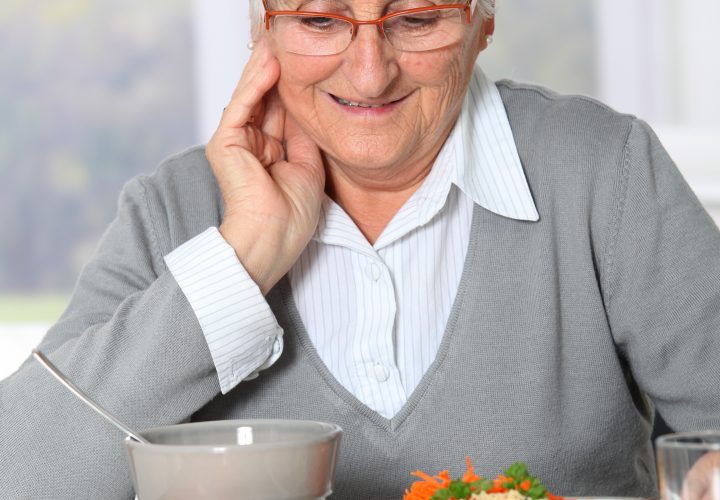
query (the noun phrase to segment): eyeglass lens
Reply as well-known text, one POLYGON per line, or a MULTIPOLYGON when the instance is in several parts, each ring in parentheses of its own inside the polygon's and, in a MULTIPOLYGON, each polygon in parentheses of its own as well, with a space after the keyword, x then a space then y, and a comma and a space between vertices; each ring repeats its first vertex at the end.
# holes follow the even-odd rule
MULTIPOLYGON (((387 18, 382 25, 382 29, 389 43, 397 50, 413 52, 435 50, 457 43, 462 39, 467 29, 466 12, 460 8, 442 8, 433 10, 403 14, 387 18)), ((353 39, 353 24, 347 21, 330 17, 325 17, 319 13, 310 15, 298 15, 286 14, 273 16, 271 20, 271 30, 286 51, 306 55, 333 55, 344 51, 353 39)))

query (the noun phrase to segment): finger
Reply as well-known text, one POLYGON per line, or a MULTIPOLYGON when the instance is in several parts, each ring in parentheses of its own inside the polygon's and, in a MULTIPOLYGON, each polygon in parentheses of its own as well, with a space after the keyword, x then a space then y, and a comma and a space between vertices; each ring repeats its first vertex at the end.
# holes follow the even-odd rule
POLYGON ((265 100, 265 112, 262 123, 262 129, 264 133, 280 141, 284 138, 284 129, 286 117, 285 114, 285 109, 281 101, 276 89, 272 89, 265 100))
POLYGON ((682 491, 680 496, 681 500, 701 500, 702 497, 705 491, 705 488, 700 487, 696 484, 691 484, 685 483, 683 486, 682 491))
POLYGON ((323 164, 321 154, 317 145, 290 116, 286 115, 284 135, 286 144, 287 158, 290 163, 301 164, 313 168, 323 168, 323 164))
POLYGON ((710 486, 710 479, 707 475, 707 471, 703 470, 698 472, 698 470, 691 470, 687 475, 683 483, 681 494, 681 500, 701 500, 708 492, 710 486))
POLYGON ((284 158, 285 154, 282 142, 273 137, 269 137, 264 141, 262 154, 257 158, 266 169, 284 158))
POLYGON ((272 54, 266 42, 259 44, 247 65, 230 102, 224 111, 219 127, 244 127, 256 113, 260 119, 263 112, 262 102, 265 95, 276 83, 280 72, 279 63, 272 54))
POLYGON ((692 465, 683 482, 681 497, 682 500, 700 500, 706 497, 713 497, 713 490, 720 490, 720 452, 710 452, 705 454, 692 465))
POLYGON ((233 90, 231 98, 233 98, 244 88, 244 84, 255 76, 261 70, 265 60, 271 55, 271 52, 268 44, 263 38, 258 43, 255 50, 252 51, 249 59, 243 69, 240 79, 233 90))

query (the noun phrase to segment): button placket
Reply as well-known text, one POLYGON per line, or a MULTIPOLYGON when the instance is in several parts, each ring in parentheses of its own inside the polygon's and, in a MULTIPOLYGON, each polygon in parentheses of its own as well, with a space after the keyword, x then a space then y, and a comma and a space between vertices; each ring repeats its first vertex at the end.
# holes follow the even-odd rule
POLYGON ((377 382, 385 382, 389 379, 391 374, 391 370, 381 362, 377 361, 373 364, 373 369, 377 382))
POLYGON ((368 261, 364 268, 365 274, 368 278, 375 282, 377 282, 381 278, 382 272, 381 266, 375 261, 369 258, 368 261))
POLYGON ((360 329, 354 333, 353 347, 356 372, 362 386, 362 395, 359 399, 373 408, 382 408, 381 413, 392 415, 396 407, 404 402, 395 400, 398 394, 403 394, 404 390, 398 391, 399 379, 394 361, 393 333, 396 310, 396 300, 394 284, 389 269, 379 255, 357 255, 354 261, 358 302, 356 310, 358 315, 357 319, 360 329))
POLYGON ((382 261, 379 262, 374 260, 369 264, 369 269, 377 291, 381 308, 378 312, 383 324, 383 333, 378 340, 380 344, 380 349, 381 357, 374 359, 372 370, 374 376, 378 383, 387 384, 394 382, 391 378, 395 368, 394 364, 390 361, 394 355, 394 347, 392 341, 395 316, 395 309, 394 305, 395 299, 394 283, 389 279, 387 279, 387 269, 382 261))

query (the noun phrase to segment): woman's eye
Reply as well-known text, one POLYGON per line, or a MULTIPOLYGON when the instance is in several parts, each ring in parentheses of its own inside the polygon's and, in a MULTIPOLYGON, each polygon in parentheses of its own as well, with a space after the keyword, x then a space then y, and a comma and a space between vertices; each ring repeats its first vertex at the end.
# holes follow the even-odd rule
POLYGON ((406 16, 402 19, 408 24, 422 26, 432 24, 438 20, 434 17, 431 18, 427 17, 418 17, 406 16))
POLYGON ((303 26, 308 28, 317 30, 330 31, 334 29, 339 22, 335 19, 327 17, 303 17, 300 21, 303 26))
POLYGON ((397 25, 395 28, 410 29, 421 29, 432 28, 440 21, 440 17, 436 15, 407 15, 399 17, 397 25))

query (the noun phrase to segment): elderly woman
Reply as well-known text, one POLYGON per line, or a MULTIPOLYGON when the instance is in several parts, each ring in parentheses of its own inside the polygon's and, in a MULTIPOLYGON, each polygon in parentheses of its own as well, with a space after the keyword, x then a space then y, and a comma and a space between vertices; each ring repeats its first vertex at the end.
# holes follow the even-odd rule
MULTIPOLYGON (((537 86, 487 80, 475 63, 494 30, 492 1, 366 0, 251 0, 256 37, 255 50, 209 144, 169 158, 152 176, 131 180, 122 193, 118 215, 82 274, 69 308, 39 346, 79 385, 136 428, 194 420, 257 417, 305 418, 338 423, 345 431, 335 478, 335 499, 399 498, 415 469, 460 471, 468 454, 486 476, 521 458, 557 494, 656 497, 653 451, 649 438, 656 406, 674 429, 720 428, 720 234, 646 124, 584 97, 563 97, 537 86)), ((47 377, 39 365, 29 362, 1 385, 2 409, 0 475, 7 498, 129 498, 132 489, 119 435, 47 377)))

